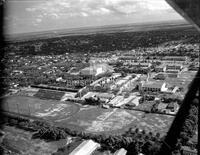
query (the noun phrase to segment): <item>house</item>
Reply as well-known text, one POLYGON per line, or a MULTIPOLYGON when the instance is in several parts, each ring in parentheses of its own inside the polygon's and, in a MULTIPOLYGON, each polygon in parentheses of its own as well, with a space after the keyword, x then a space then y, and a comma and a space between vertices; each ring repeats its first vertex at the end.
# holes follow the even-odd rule
POLYGON ((140 85, 139 86, 139 90, 142 91, 146 91, 159 92, 163 92, 167 91, 166 83, 162 81, 142 81, 140 85))
POLYGON ((100 144, 97 143, 91 140, 86 140, 84 141, 69 154, 70 155, 91 155, 96 149, 100 147, 100 144))

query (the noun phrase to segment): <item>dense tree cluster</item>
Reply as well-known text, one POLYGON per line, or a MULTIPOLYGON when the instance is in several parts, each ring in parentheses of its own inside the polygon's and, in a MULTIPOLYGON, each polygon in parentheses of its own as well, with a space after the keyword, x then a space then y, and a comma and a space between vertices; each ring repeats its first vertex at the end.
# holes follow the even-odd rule
POLYGON ((155 100, 155 96, 151 95, 142 95, 142 96, 139 100, 139 102, 140 104, 146 101, 154 101, 155 100))
MULTIPOLYGON (((137 32, 128 32, 112 33, 108 35, 102 34, 97 34, 77 36, 68 36, 57 38, 39 39, 31 41, 19 42, 9 44, 6 48, 6 51, 11 52, 22 55, 34 55, 41 54, 45 55, 54 54, 62 54, 68 52, 103 52, 119 50, 130 50, 139 47, 154 47, 160 44, 170 41, 183 40, 187 40, 188 43, 198 43, 200 39, 199 35, 194 29, 188 28, 187 31, 177 31, 176 29, 162 30, 149 31, 137 32), (40 50, 36 50, 36 46, 40 43, 40 50), (87 39, 87 43, 83 43, 81 42, 87 39)), ((178 53, 180 52, 175 52, 178 53)))
POLYGON ((175 102, 179 104, 180 106, 182 102, 182 99, 177 97, 173 97, 172 95, 167 95, 169 96, 163 96, 161 99, 162 102, 166 103, 170 103, 175 102))
POLYGON ((149 71, 149 69, 145 69, 140 67, 135 67, 123 66, 119 66, 121 67, 117 67, 113 70, 116 72, 123 73, 128 73, 143 74, 147 74, 149 71))
POLYGON ((38 98, 45 99, 60 100, 61 100, 62 96, 63 97, 65 93, 64 91, 55 91, 51 90, 39 89, 39 90, 34 96, 38 98))
POLYGON ((85 100, 84 104, 93 105, 100 105, 101 103, 100 99, 98 97, 97 99, 92 97, 88 98, 85 98, 85 100))
POLYGON ((185 122, 180 135, 181 140, 182 144, 183 145, 187 145, 188 140, 193 137, 196 133, 198 125, 198 112, 199 100, 196 98, 195 98, 192 103, 191 107, 190 108, 189 114, 186 118, 185 122))
POLYGON ((107 150, 109 150, 113 152, 121 148, 124 148, 128 150, 128 154, 133 154, 141 152, 145 154, 152 155, 154 155, 159 149, 161 144, 162 138, 159 133, 156 133, 155 135, 151 132, 146 132, 145 130, 141 131, 137 128, 135 129, 131 128, 123 134, 119 135, 114 135, 96 134, 86 133, 82 131, 71 130, 68 128, 56 127, 49 123, 42 121, 37 121, 39 120, 32 121, 28 119, 21 117, 16 117, 11 115, 3 118, 5 119, 0 122, 7 125, 15 126, 19 128, 23 129, 27 131, 34 132, 34 133, 31 138, 40 138, 48 141, 52 141, 66 138, 69 136, 75 137, 79 137, 83 139, 91 139, 98 143, 100 143, 102 147, 102 149, 107 150))

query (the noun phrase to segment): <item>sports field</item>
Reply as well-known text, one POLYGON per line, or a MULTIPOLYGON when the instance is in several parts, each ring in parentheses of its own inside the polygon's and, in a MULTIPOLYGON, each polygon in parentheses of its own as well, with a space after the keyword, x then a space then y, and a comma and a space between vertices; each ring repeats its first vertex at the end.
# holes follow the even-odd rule
POLYGON ((55 119, 59 119, 66 118, 70 116, 71 116, 79 111, 79 106, 75 104, 70 103, 62 102, 51 100, 43 100, 35 97, 21 96, 8 96, 10 97, 5 97, 3 101, 3 108, 7 111, 30 116, 34 116, 50 120, 50 121, 54 121, 55 119))
POLYGON ((169 129, 170 125, 174 118, 173 116, 162 115, 156 114, 146 114, 143 112, 131 110, 119 109, 104 109, 94 106, 83 107, 74 103, 54 101, 52 100, 42 100, 34 97, 16 96, 11 96, 4 99, 4 109, 8 108, 10 112, 11 111, 21 114, 29 115, 34 116, 51 121, 58 126, 67 127, 73 129, 80 130, 93 133, 101 133, 99 132, 109 133, 113 134, 123 132, 131 127, 135 128, 136 127, 150 131, 155 132, 159 132, 164 134, 169 129))

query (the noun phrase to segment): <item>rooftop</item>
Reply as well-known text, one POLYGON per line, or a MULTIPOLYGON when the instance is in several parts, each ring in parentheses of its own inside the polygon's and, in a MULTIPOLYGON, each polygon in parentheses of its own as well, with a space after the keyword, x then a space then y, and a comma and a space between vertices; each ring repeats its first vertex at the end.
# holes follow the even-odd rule
POLYGON ((86 155, 91 154, 94 150, 100 146, 99 144, 94 142, 95 141, 89 140, 82 142, 81 144, 70 153, 70 155, 86 155))
POLYGON ((161 81, 145 81, 142 86, 143 87, 156 88, 161 88, 165 82, 161 81))

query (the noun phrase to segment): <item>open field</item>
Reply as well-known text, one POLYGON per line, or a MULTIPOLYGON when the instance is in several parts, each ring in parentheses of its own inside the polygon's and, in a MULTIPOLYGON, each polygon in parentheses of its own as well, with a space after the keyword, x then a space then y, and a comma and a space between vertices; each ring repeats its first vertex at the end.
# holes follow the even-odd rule
POLYGON ((3 145, 15 155, 50 155, 55 152, 58 148, 62 147, 66 144, 67 140, 62 140, 51 142, 46 142, 42 140, 38 139, 31 139, 32 135, 32 133, 13 127, 8 126, 4 126, 3 130, 5 133, 5 135, 3 139, 3 145))
POLYGON ((141 129, 145 129, 148 131, 159 132, 164 135, 168 130, 172 121, 174 117, 170 116, 155 114, 146 114, 143 112, 131 110, 119 109, 103 109, 95 106, 81 107, 79 105, 65 102, 52 101, 37 99, 39 98, 20 96, 13 96, 5 98, 4 102, 4 106, 6 109, 6 105, 9 105, 9 110, 17 113, 16 107, 16 103, 20 105, 21 104, 24 108, 19 110, 21 114, 28 114, 27 105, 31 106, 31 116, 36 116, 36 117, 50 121, 56 124, 55 125, 83 131, 93 133, 106 133, 110 134, 121 133, 127 130, 131 127, 135 128, 137 127, 141 129))
POLYGON ((79 111, 79 107, 77 105, 69 103, 69 104, 64 103, 62 102, 50 100, 44 100, 37 98, 33 97, 21 96, 11 96, 4 98, 3 105, 4 110, 7 111, 17 113, 24 115, 33 116, 44 118, 50 118, 50 120, 53 120, 54 117, 57 116, 57 119, 65 118, 72 115, 77 112, 79 111), (59 115, 58 117, 58 113, 59 111, 59 115))
MULTIPOLYGON (((112 134, 116 134, 128 130, 130 127, 144 129, 148 131, 159 132, 163 134, 167 132, 174 117, 170 116, 154 114, 146 114, 142 112, 130 110, 118 109, 107 109, 93 108, 95 109, 91 109, 84 111, 80 112, 72 118, 69 119, 69 122, 66 122, 66 124, 73 125, 80 128, 80 127, 87 132, 93 132, 95 133, 104 132, 112 134)), ((65 124, 65 122, 62 122, 63 127, 65 124)))

